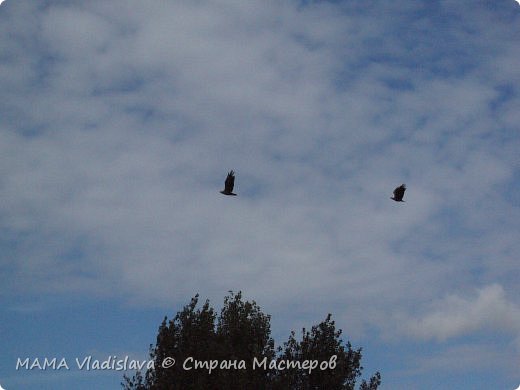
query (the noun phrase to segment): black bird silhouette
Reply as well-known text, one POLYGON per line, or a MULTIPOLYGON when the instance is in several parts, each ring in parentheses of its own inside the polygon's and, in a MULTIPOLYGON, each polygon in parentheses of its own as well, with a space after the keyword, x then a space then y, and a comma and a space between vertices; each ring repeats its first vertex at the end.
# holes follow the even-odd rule
POLYGON ((228 174, 226 179, 225 182, 225 187, 223 191, 220 191, 221 194, 235 196, 238 194, 233 193, 234 183, 235 177, 234 172, 232 169, 228 174))
POLYGON ((404 194, 406 190, 406 188, 405 184, 402 184, 402 185, 394 189, 393 193, 393 197, 390 198, 397 202, 404 202, 403 199, 404 194))

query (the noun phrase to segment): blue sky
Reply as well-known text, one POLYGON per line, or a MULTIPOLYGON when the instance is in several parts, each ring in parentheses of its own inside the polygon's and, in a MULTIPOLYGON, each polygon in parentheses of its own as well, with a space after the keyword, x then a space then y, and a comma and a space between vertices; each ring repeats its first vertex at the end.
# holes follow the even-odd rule
POLYGON ((7 389, 118 388, 123 372, 14 370, 17 358, 145 357, 164 315, 172 316, 197 293, 219 308, 228 290, 240 291, 272 316, 272 331, 277 344, 283 343, 291 331, 317 324, 330 312, 347 339, 364 350, 365 376, 380 370, 384 389, 515 389, 520 383, 519 161, 520 139, 520 7, 514 0, 366 1, 303 2, 295 1, 43 1, 7 0, 0 8, 0 292, 0 385, 7 389), (227 170, 236 170, 236 199, 219 195, 227 170), (391 191, 402 182, 408 184, 404 205, 390 201, 391 191))

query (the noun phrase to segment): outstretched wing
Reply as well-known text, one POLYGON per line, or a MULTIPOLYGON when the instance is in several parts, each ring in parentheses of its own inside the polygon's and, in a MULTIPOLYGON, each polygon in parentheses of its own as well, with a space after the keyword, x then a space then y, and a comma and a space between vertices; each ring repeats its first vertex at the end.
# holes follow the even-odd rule
POLYGON ((406 188, 405 184, 402 184, 402 185, 394 189, 393 193, 394 197, 394 200, 398 201, 402 201, 406 188))
POLYGON ((227 193, 232 193, 234 186, 234 181, 235 179, 234 172, 232 169, 228 174, 226 179, 225 182, 225 190, 223 190, 227 193))

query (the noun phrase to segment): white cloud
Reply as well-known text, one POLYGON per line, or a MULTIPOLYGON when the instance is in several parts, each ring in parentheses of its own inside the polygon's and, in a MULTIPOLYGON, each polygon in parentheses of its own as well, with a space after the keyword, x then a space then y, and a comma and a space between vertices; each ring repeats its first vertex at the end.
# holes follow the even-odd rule
POLYGON ((493 284, 479 289, 476 297, 465 298, 455 294, 449 295, 433 304, 425 315, 417 319, 407 319, 405 328, 411 336, 427 339, 434 338, 441 340, 466 335, 479 330, 488 329, 498 332, 510 332, 520 337, 520 306, 508 300, 503 287, 497 284, 493 284))

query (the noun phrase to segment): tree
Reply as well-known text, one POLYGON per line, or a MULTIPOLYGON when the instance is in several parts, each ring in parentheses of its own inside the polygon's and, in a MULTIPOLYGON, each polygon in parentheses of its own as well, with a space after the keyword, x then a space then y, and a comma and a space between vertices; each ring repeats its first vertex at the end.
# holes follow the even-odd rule
MULTIPOLYGON (((322 389, 333 390, 354 389, 357 379, 361 376, 362 368, 360 364, 362 355, 361 348, 353 350, 349 341, 345 345, 340 338, 342 330, 336 331, 335 324, 329 313, 325 320, 318 325, 312 327, 311 331, 302 330, 302 339, 299 343, 295 337, 295 331, 291 332, 289 339, 283 346, 278 349, 279 353, 278 362, 286 361, 297 361, 334 362, 334 368, 307 370, 295 368, 278 371, 274 381, 276 389, 322 389), (337 357, 332 361, 330 360, 332 356, 337 357)), ((380 383, 380 374, 376 373, 371 379, 369 388, 365 389, 366 381, 362 382, 360 389, 365 390, 376 390, 380 383)))
POLYGON ((209 305, 209 300, 205 302, 201 309, 195 310, 198 302, 198 293, 187 306, 170 321, 165 317, 159 329, 155 348, 150 347, 151 351, 150 356, 154 361, 154 370, 147 370, 145 389, 168 390, 190 388, 210 388, 211 378, 207 376, 199 374, 193 370, 189 371, 183 369, 182 365, 176 364, 168 368, 163 368, 162 363, 166 358, 175 358, 177 362, 182 362, 188 357, 193 357, 199 360, 204 361, 215 359, 215 353, 219 347, 214 330, 214 326, 216 315, 213 309, 209 305))
POLYGON ((220 381, 224 388, 253 389, 266 388, 269 382, 269 370, 253 369, 253 358, 271 360, 275 357, 274 346, 274 341, 270 336, 270 316, 263 314, 256 302, 243 302, 241 292, 235 295, 231 291, 229 296, 225 297, 224 304, 218 321, 216 333, 221 350, 223 350, 222 359, 244 361, 246 366, 245 370, 227 370, 219 371, 220 381))
MULTIPOLYGON (((207 301, 197 310, 198 294, 170 321, 165 317, 159 328, 155 347, 150 344, 150 357, 154 362, 154 367, 146 371, 145 375, 138 371, 131 379, 125 375, 122 385, 125 390, 225 389, 264 389, 268 390, 297 389, 355 389, 356 380, 361 376, 361 348, 353 350, 349 341, 345 344, 340 338, 341 330, 336 331, 330 313, 323 322, 308 331, 302 329, 302 341, 296 341, 294 330, 286 343, 275 352, 274 342, 270 335, 270 316, 263 313, 255 302, 243 301, 241 292, 235 294, 231 292, 224 300, 224 305, 218 317, 207 301), (305 361, 335 363, 327 367, 309 369, 300 364, 305 361), (165 369, 162 364, 166 358, 174 358, 177 363, 171 367, 165 369), (298 362, 299 366, 287 367, 287 362, 298 362)), ((381 375, 377 372, 368 383, 363 379, 359 390, 376 390, 381 382, 381 375)))
POLYGON ((154 369, 147 370, 145 378, 139 371, 131 378, 125 376, 122 384, 125 389, 142 390, 207 389, 238 388, 266 388, 269 374, 262 370, 252 370, 253 357, 273 359, 274 355, 274 342, 270 337, 270 317, 263 313, 255 302, 243 302, 241 292, 235 295, 231 292, 224 300, 224 304, 217 324, 215 310, 206 302, 201 309, 196 310, 198 294, 169 322, 166 316, 159 328, 156 346, 150 346, 150 356, 154 361, 154 369), (209 371, 207 367, 198 370, 194 365, 194 361, 201 362, 230 362, 238 369, 216 369, 209 371), (177 363, 168 369, 161 366, 164 359, 173 357, 177 363), (183 369, 183 363, 190 357, 190 370, 183 369), (245 361, 245 369, 239 368, 239 361, 245 361))

